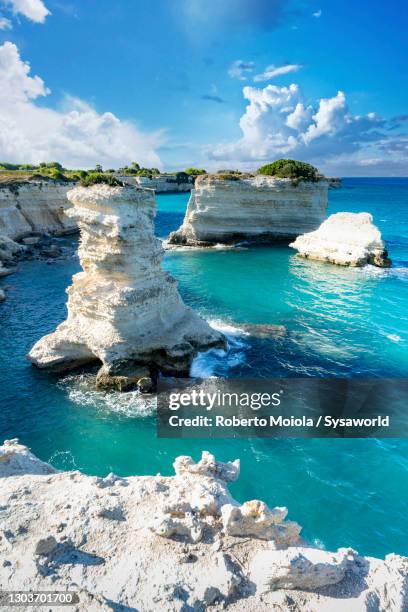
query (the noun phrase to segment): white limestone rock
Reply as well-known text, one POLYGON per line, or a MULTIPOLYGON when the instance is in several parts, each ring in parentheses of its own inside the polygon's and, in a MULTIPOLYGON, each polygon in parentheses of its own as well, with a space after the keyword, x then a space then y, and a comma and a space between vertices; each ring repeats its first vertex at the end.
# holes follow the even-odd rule
POLYGON ((71 182, 43 181, 42 180, 4 183, 0 184, 0 233, 14 240, 22 238, 33 233, 62 235, 76 231, 77 227, 74 219, 67 216, 66 212, 70 207, 67 197, 67 192, 76 184, 71 182))
POLYGON ((328 202, 328 181, 302 182, 296 185, 291 180, 259 175, 242 177, 233 179, 223 179, 218 175, 203 175, 196 178, 195 188, 191 194, 183 224, 177 231, 170 234, 168 243, 172 245, 201 246, 209 246, 219 243, 235 243, 245 240, 260 242, 267 242, 282 239, 289 239, 317 228, 325 218, 328 202))
POLYGON ((222 507, 221 512, 224 532, 232 536, 238 536, 242 537, 249 536, 273 541, 277 547, 289 546, 299 541, 299 536, 301 528, 296 522, 284 522, 288 512, 287 508, 283 507, 277 507, 270 510, 264 502, 257 500, 252 500, 246 502, 240 506, 230 504, 226 504, 222 507))
MULTIPOLYGON (((407 612, 408 559, 390 554, 383 560, 361 557, 348 548, 331 553, 300 544, 273 551, 274 541, 267 542, 244 531, 236 536, 224 533, 222 519, 224 505, 241 507, 230 495, 223 474, 229 482, 228 470, 220 463, 206 453, 198 463, 184 459, 174 462, 179 466, 188 466, 173 477, 151 476, 119 478, 111 474, 105 479, 84 475, 77 471, 58 472, 38 459, 15 439, 0 445, 0 584, 11 590, 69 590, 78 593, 79 602, 73 609, 79 612, 125 607, 145 612, 226 609, 236 612, 268 612, 272 610, 312 612, 407 612), (181 524, 185 512, 190 512, 191 522, 202 526, 201 537, 191 539, 189 532, 155 533, 152 520, 158 512, 181 524)), ((276 508, 271 513, 283 519, 282 509, 276 508)), ((265 506, 262 514, 269 515, 265 506)))
POLYGON ((356 213, 341 212, 332 215, 315 231, 297 237, 290 246, 298 251, 299 255, 303 257, 339 265, 359 267, 370 264, 380 267, 389 267, 391 263, 380 232, 373 222, 372 216, 368 213, 356 213))
POLYGON ((265 550, 256 554, 251 563, 251 578, 256 583, 258 592, 281 589, 302 589, 311 590, 338 583, 344 579, 346 571, 352 568, 355 562, 356 553, 351 549, 339 549, 336 554, 315 548, 297 547, 290 547, 284 550, 265 550))
POLYGON ((153 189, 157 193, 187 192, 191 191, 194 186, 194 178, 191 176, 184 178, 187 180, 177 180, 177 176, 162 174, 160 175, 154 176, 150 179, 149 177, 138 176, 134 179, 140 187, 153 189))
MULTIPOLYGON (((210 606, 221 606, 233 612, 268 612, 272 610, 294 610, 310 612, 407 612, 408 559, 390 554, 384 560, 362 557, 350 549, 339 549, 335 554, 300 544, 273 551, 274 541, 267 542, 244 531, 236 535, 225 535, 221 518, 225 505, 240 507, 228 492, 227 483, 216 475, 226 474, 223 464, 211 459, 211 471, 186 469, 171 477, 151 476, 121 478, 110 475, 104 479, 73 472, 58 472, 38 459, 16 439, 0 445, 0 584, 11 590, 70 590, 78 593, 80 602, 74 609, 81 612, 106 609, 105 602, 118 609, 122 606, 143 612, 168 611, 181 612, 187 609, 205 610, 210 606), (192 524, 201 527, 200 536, 192 539, 190 531, 156 532, 151 519, 159 512, 181 525, 188 510, 192 524)), ((189 466, 208 464, 209 455, 205 453, 197 465, 190 459, 189 466)), ((269 511, 283 519, 282 508, 269 511)), ((174 463, 186 465, 185 459, 174 463)))
MULTIPOLYGON (((98 184, 88 188, 78 187, 67 193, 73 207, 66 213, 78 222, 81 235, 79 255, 83 271, 73 276, 73 284, 68 288, 68 317, 55 331, 39 340, 31 350, 28 357, 36 367, 61 371, 94 361, 100 361, 103 365, 99 381, 132 377, 132 369, 139 371, 141 366, 146 365, 154 372, 155 368, 165 373, 187 375, 193 358, 197 352, 216 346, 224 346, 224 337, 212 328, 181 300, 175 279, 160 266, 164 251, 160 241, 154 236, 153 227, 156 205, 153 191, 128 186, 114 187, 98 184)), ((147 375, 142 371, 141 379, 147 375)))

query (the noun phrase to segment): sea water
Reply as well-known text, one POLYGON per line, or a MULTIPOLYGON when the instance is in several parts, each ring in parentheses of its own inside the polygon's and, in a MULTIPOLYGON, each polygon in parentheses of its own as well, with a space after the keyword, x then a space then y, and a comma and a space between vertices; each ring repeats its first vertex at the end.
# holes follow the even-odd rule
MULTIPOLYGON (((408 488, 408 442, 404 440, 275 440, 271 439, 181 440, 156 439, 154 404, 134 393, 105 393, 94 391, 89 373, 57 377, 34 369, 24 357, 39 337, 52 331, 65 317, 66 288, 79 265, 76 257, 47 264, 44 260, 22 262, 18 273, 0 280, 0 288, 8 284, 7 299, 0 307, 0 440, 17 436, 44 460, 61 469, 79 469, 89 474, 106 475, 110 470, 120 475, 173 473, 172 462, 178 454, 189 454, 198 459, 203 449, 213 452, 219 460, 241 459, 241 477, 230 489, 237 500, 262 499, 270 505, 287 505, 290 518, 302 524, 304 537, 324 547, 352 546, 364 554, 383 556, 390 551, 408 555, 406 536, 406 492, 408 488)), ((330 211, 371 212, 385 239, 394 265, 389 271, 375 268, 349 269, 299 259, 287 245, 229 250, 180 250, 167 252, 163 265, 177 278, 183 299, 229 337, 228 354, 216 350, 199 356, 193 364, 193 375, 251 378, 289 376, 405 378, 408 367, 408 179, 344 179, 342 188, 329 190, 330 211), (262 339, 251 338, 239 327, 244 323, 266 323, 286 326, 286 335, 262 339)), ((181 224, 189 194, 158 195, 157 236, 164 237, 181 224)))

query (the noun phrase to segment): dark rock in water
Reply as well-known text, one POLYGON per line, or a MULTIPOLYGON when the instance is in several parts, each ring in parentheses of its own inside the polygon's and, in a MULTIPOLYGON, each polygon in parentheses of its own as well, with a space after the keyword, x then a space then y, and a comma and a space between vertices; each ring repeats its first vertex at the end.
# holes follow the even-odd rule
POLYGON ((153 391, 156 386, 156 377, 148 367, 131 361, 121 361, 116 363, 102 366, 98 372, 96 379, 96 384, 97 388, 108 390, 127 391, 138 389, 142 392, 147 393, 153 391))
POLYGON ((282 337, 287 334, 287 329, 284 325, 261 324, 247 324, 239 326, 242 329, 250 335, 257 338, 261 338, 282 337))
POLYGON ((138 382, 138 388, 140 392, 145 394, 150 393, 154 391, 156 387, 155 381, 150 377, 142 377, 138 382))

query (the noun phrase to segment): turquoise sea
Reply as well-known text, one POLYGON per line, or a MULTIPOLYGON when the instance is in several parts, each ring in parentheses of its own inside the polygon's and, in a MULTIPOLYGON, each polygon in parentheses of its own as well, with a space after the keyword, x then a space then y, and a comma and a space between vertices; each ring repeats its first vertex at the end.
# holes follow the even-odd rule
MULTIPOLYGON (((40 457, 61 469, 80 469, 90 474, 173 474, 172 461, 178 454, 190 454, 197 459, 204 448, 213 452, 219 460, 241 458, 241 478, 231 488, 237 500, 261 499, 272 505, 287 505, 290 517, 302 524, 304 537, 325 547, 352 546, 364 554, 382 556, 390 551, 408 555, 406 532, 408 477, 408 440, 277 440, 267 439, 233 440, 157 440, 153 409, 135 393, 106 395, 93 390, 86 375, 72 375, 59 378, 37 371, 24 358, 36 339, 49 332, 65 317, 65 289, 80 265, 75 257, 48 265, 45 261, 23 261, 19 273, 0 280, 0 286, 9 285, 7 300, 0 307, 0 439, 18 437, 40 457)), ((344 179, 342 188, 330 190, 330 211, 371 211, 386 240, 394 266, 390 269, 345 269, 295 258, 294 252, 285 245, 237 250, 202 250, 167 252, 164 265, 178 279, 183 299, 228 335, 230 346, 227 354, 215 350, 196 359, 192 373, 201 376, 246 377, 307 376, 401 378, 408 372, 408 179, 344 179), (253 339, 238 332, 240 322, 284 324, 289 332, 285 337, 265 340, 253 339)), ((157 235, 163 237, 181 224, 189 194, 158 195, 157 235)))

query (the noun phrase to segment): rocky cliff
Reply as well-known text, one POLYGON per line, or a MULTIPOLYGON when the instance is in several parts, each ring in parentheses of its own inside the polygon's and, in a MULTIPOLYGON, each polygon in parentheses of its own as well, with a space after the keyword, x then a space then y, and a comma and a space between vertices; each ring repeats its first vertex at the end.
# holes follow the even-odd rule
POLYGON ((67 199, 67 192, 73 187, 74 183, 47 181, 23 181, 17 182, 0 183, 0 235, 16 240, 34 233, 42 234, 47 233, 59 235, 71 232, 76 230, 76 221, 65 214, 70 205, 67 199))
POLYGON ((298 251, 299 256, 307 258, 345 266, 362 266, 370 264, 380 267, 389 267, 391 263, 380 232, 373 222, 372 216, 368 213, 355 213, 341 212, 330 216, 317 230, 298 237, 290 246, 298 251))
MULTIPOLYGON (((330 552, 312 547, 300 539, 298 523, 286 520, 287 509, 283 507, 270 508, 260 500, 254 500, 239 504, 229 493, 228 484, 239 477, 239 461, 220 463, 207 452, 197 464, 189 457, 178 457, 174 463, 175 477, 151 476, 122 478, 111 474, 104 478, 86 476, 78 472, 60 472, 38 459, 15 439, 0 445, 0 582, 3 590, 70 591, 77 595, 79 602, 70 609, 82 612, 123 609, 144 612, 202 610, 248 612, 335 612, 406 612, 408 604, 408 559, 392 554, 382 560, 361 556, 349 547, 330 552)), ((31 610, 44 609, 34 605, 31 610)))
POLYGON ((137 184, 141 187, 154 189, 153 190, 157 193, 186 192, 191 191, 194 186, 194 177, 191 176, 186 179, 178 179, 176 175, 162 175, 157 175, 150 179, 147 177, 139 176, 135 179, 137 184))
POLYGON ((77 231, 76 221, 67 216, 66 212, 70 206, 66 194, 73 187, 74 183, 50 181, 23 181, 16 181, 0 182, 0 278, 14 271, 16 261, 31 252, 31 247, 38 242, 40 235, 52 235, 59 236, 77 231), (28 247, 18 243, 21 239, 28 247))
POLYGON ((79 224, 80 232, 79 256, 83 271, 74 276, 72 285, 68 289, 68 317, 53 333, 42 338, 31 350, 28 357, 37 367, 63 371, 96 360, 102 362, 103 366, 98 376, 98 384, 123 388, 139 380, 153 377, 156 370, 171 374, 187 374, 194 355, 199 351, 223 344, 223 337, 181 301, 175 279, 162 269, 160 264, 164 253, 161 243, 154 235, 153 225, 156 208, 153 191, 134 187, 110 187, 106 185, 95 185, 88 188, 78 187, 68 192, 68 198, 74 207, 66 213, 79 224))
POLYGON ((169 244, 196 246, 210 246, 216 243, 233 243, 244 240, 258 241, 262 242, 280 239, 291 239, 302 233, 316 229, 326 216, 328 185, 326 181, 294 183, 290 180, 258 175, 245 177, 210 175, 203 175, 197 178, 194 191, 192 190, 183 224, 180 229, 170 235, 169 244))

